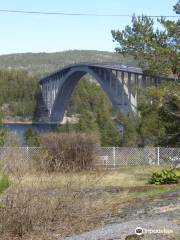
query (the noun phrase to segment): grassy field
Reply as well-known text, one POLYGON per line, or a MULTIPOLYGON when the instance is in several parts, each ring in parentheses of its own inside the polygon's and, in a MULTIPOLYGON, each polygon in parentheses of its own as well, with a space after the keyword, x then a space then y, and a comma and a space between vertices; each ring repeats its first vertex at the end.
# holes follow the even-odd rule
POLYGON ((21 176, 14 174, 10 174, 10 186, 0 194, 0 230, 1 232, 0 239, 49 239, 55 239, 69 235, 93 229, 96 227, 105 223, 108 216, 116 215, 120 210, 137 199, 143 199, 157 195, 163 192, 168 192, 176 189, 180 189, 180 184, 157 186, 148 184, 148 180, 154 171, 161 170, 163 167, 151 166, 135 166, 133 167, 127 167, 112 171, 86 171, 79 173, 56 173, 51 174, 39 173, 27 173, 21 176))

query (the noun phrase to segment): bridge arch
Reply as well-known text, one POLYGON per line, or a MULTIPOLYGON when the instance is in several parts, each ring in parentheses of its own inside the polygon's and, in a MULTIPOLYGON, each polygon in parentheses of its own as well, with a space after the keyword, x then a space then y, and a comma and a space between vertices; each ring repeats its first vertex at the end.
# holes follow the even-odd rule
POLYGON ((81 67, 73 67, 64 77, 62 81, 58 91, 56 95, 55 101, 54 101, 50 115, 50 121, 53 122, 58 122, 62 120, 66 109, 73 91, 75 87, 78 83, 81 78, 85 75, 88 74, 94 78, 100 85, 101 87, 107 95, 111 102, 114 107, 117 107, 117 101, 115 95, 111 92, 108 84, 94 71, 87 66, 83 66, 81 67))
MULTIPOLYGON (((152 76, 150 77, 143 75, 143 72, 141 68, 126 65, 117 63, 79 63, 66 66, 62 68, 39 80, 42 90, 42 96, 40 100, 41 103, 39 109, 39 116, 40 121, 51 122, 58 122, 62 121, 67 105, 69 102, 72 93, 79 80, 85 75, 88 74, 92 76, 100 85, 111 101, 113 106, 120 111, 125 112, 137 112, 138 101, 138 97, 139 89, 143 91, 149 86, 156 86, 160 83, 162 78, 158 76, 152 76), (150 81, 147 79, 150 78, 150 81)), ((165 78, 163 76, 163 80, 171 80, 173 79, 165 78)))

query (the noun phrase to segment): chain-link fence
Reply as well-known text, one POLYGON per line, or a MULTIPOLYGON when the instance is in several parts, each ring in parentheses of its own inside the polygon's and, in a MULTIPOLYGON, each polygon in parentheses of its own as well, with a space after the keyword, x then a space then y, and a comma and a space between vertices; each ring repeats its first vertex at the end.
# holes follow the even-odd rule
MULTIPOLYGON (((168 165, 175 166, 180 165, 180 148, 175 148, 153 147, 138 148, 126 147, 103 147, 99 149, 99 159, 95 162, 95 166, 106 168, 117 168, 122 166, 141 165, 168 165)), ((7 165, 9 161, 16 161, 18 165, 18 163, 23 163, 28 162, 28 165, 32 165, 37 159, 41 157, 43 153, 43 149, 39 147, 0 147, 0 160, 5 161, 7 165)))
POLYGON ((27 172, 32 169, 33 169, 34 165, 35 165, 42 155, 43 151, 43 149, 39 147, 0 147, 0 167, 3 166, 3 168, 7 169, 11 172, 12 170, 12 172, 17 171, 15 172, 22 171, 27 172))
POLYGON ((106 168, 117 168, 121 166, 142 165, 168 165, 175 166, 180 165, 180 148, 174 148, 152 147, 138 148, 126 147, 102 147, 100 153, 100 157, 97 163, 95 164, 98 166, 103 166, 106 168))

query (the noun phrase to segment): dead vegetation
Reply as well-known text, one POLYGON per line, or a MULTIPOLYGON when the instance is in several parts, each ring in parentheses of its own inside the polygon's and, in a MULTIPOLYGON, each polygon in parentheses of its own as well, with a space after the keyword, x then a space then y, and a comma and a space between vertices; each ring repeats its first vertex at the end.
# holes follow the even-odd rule
MULTIPOLYGON (((140 195, 138 200, 138 192, 143 193, 148 195, 149 189, 153 191, 152 186, 135 186, 137 187, 128 186, 128 178, 130 173, 125 168, 122 172, 125 174, 123 180, 119 176, 121 175, 121 170, 113 172, 93 171, 86 171, 79 173, 41 173, 27 174, 20 178, 11 177, 11 185, 4 193, 0 195, 0 239, 23 239, 28 240, 37 238, 38 240, 47 239, 62 239, 66 236, 93 229, 98 226, 106 224, 111 217, 120 216, 122 217, 124 213, 120 211, 130 204, 135 205, 144 199, 140 195), (110 176, 115 179, 111 181, 111 186, 106 183, 110 176), (135 198, 132 193, 137 193, 135 198), (119 180, 119 186, 117 182, 119 180), (123 187, 123 182, 125 183, 123 187)), ((159 186, 155 186, 156 190, 155 195, 163 189, 159 186)), ((139 176, 143 177, 143 170, 139 170, 139 176)), ((173 187, 169 186, 169 190, 180 187, 178 185, 173 187)))
MULTIPOLYGON (((109 197, 106 200, 103 192, 94 192, 83 188, 87 183, 84 181, 82 189, 72 182, 70 181, 65 184, 67 185, 58 186, 56 182, 51 181, 43 182, 37 177, 36 180, 37 182, 27 185, 23 182, 18 181, 14 184, 2 195, 0 203, 0 227, 1 236, 9 235, 10 236, 15 236, 21 238, 30 233, 32 233, 36 235, 43 232, 50 235, 56 234, 61 237, 89 229, 91 229, 100 224, 102 216, 102 213, 105 214, 103 204, 108 203, 109 197)), ((88 187, 95 181, 91 179, 91 183, 88 182, 88 187)))
MULTIPOLYGON (((59 137, 55 136, 55 141, 50 140, 49 135, 45 135, 41 140, 45 147, 47 153, 40 158, 36 156, 32 161, 25 160, 24 155, 15 148, 10 150, 5 154, 1 154, 1 169, 0 174, 8 174, 10 179, 10 187, 3 192, 0 196, 0 239, 7 240, 14 240, 18 239, 29 240, 51 240, 60 239, 73 234, 93 229, 98 226, 106 224, 111 217, 122 215, 121 209, 125 207, 130 203, 134 203, 140 194, 140 198, 147 196, 151 196, 160 192, 168 190, 161 186, 148 186, 147 183, 148 178, 157 167, 153 166, 128 167, 120 169, 116 171, 109 171, 95 170, 91 169, 92 163, 96 156, 96 151, 98 143, 94 144, 94 139, 91 135, 88 139, 85 135, 73 136, 70 141, 66 136, 59 137), (69 163, 65 162, 70 159, 69 163)), ((179 185, 173 187, 173 189, 179 188, 179 185)), ((168 189, 171 190, 171 185, 168 189)))
POLYGON ((40 166, 39 166, 41 170, 49 172, 55 172, 80 171, 90 169, 93 167, 93 163, 97 160, 98 156, 99 142, 95 135, 81 134, 76 133, 66 134, 62 134, 49 133, 43 134, 40 138, 40 144, 45 150, 45 154, 41 159, 40 166))

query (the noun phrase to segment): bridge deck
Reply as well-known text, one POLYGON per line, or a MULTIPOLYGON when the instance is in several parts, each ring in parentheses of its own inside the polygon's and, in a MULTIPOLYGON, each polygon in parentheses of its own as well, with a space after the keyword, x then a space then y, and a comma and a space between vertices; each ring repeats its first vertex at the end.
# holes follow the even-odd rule
POLYGON ((108 69, 121 71, 134 73, 143 74, 143 72, 141 68, 139 67, 131 66, 123 64, 111 63, 95 63, 81 62, 83 63, 72 64, 68 65, 63 68, 62 68, 57 71, 55 71, 39 80, 40 85, 41 84, 45 81, 51 77, 52 77, 57 74, 65 70, 67 70, 74 67, 85 67, 83 66, 91 67, 95 67, 108 69))

